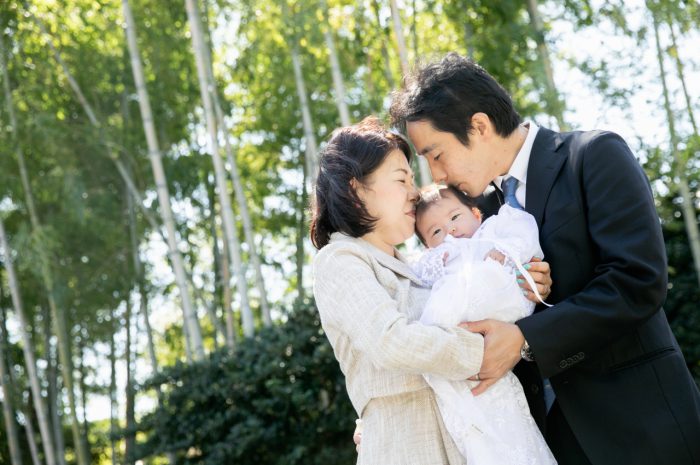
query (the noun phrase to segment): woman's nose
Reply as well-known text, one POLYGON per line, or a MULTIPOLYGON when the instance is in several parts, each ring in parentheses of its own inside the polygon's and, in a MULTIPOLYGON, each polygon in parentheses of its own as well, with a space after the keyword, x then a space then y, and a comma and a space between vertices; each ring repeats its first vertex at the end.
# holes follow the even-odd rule
POLYGON ((420 197, 420 194, 418 189, 414 186, 412 186, 412 188, 409 194, 409 197, 410 201, 414 203, 417 202, 420 197))

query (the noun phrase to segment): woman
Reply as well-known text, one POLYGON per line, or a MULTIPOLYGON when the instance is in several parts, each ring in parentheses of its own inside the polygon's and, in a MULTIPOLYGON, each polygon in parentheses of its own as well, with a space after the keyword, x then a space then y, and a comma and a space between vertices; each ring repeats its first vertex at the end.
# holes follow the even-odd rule
POLYGON ((483 337, 461 328, 444 328, 422 325, 417 322, 429 294, 396 248, 414 233, 415 206, 418 196, 410 166, 411 152, 407 142, 399 136, 385 131, 376 119, 367 119, 358 125, 336 130, 322 153, 315 194, 311 234, 312 243, 320 250, 314 260, 314 292, 323 327, 346 379, 346 387, 356 412, 363 420, 364 433, 357 463, 368 464, 464 464, 440 417, 434 395, 421 374, 434 374, 452 380, 463 380, 478 374, 483 354, 483 337))

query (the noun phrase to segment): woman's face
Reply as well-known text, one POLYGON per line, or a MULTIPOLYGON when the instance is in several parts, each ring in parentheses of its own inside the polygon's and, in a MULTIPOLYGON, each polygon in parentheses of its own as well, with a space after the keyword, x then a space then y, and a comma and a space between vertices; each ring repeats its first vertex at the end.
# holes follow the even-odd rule
POLYGON ((358 195, 363 202, 370 215, 377 220, 374 230, 362 238, 393 256, 393 247, 404 242, 413 234, 415 222, 415 204, 419 196, 418 192, 415 186, 413 173, 403 152, 397 149, 390 152, 380 166, 370 175, 366 177, 364 184, 357 183, 356 187, 358 195))

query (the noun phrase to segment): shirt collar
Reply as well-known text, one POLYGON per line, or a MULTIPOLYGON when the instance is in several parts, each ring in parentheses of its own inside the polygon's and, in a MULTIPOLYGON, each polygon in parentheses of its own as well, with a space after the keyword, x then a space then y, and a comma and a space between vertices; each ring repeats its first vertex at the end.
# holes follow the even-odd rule
POLYGON ((507 174, 502 176, 497 177, 494 181, 495 185, 500 189, 502 180, 511 176, 519 180, 523 187, 527 181, 527 170, 532 149, 539 128, 534 122, 526 121, 522 125, 529 128, 525 141, 517 154, 507 174))

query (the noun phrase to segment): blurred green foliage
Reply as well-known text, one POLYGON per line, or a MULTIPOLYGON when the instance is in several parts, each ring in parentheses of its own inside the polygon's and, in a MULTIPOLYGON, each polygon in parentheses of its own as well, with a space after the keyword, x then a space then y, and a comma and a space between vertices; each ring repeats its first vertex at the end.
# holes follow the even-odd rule
POLYGON ((233 354, 223 350, 211 354, 207 360, 192 364, 176 364, 149 381, 145 389, 160 385, 164 388, 164 405, 141 420, 137 428, 146 438, 139 446, 137 457, 147 457, 173 451, 182 464, 220 465, 225 463, 285 465, 298 464, 351 464, 356 460, 352 437, 355 415, 346 393, 344 381, 330 346, 321 328, 319 318, 312 302, 304 302, 285 314, 286 322, 263 330, 256 337, 242 341, 233 354))

